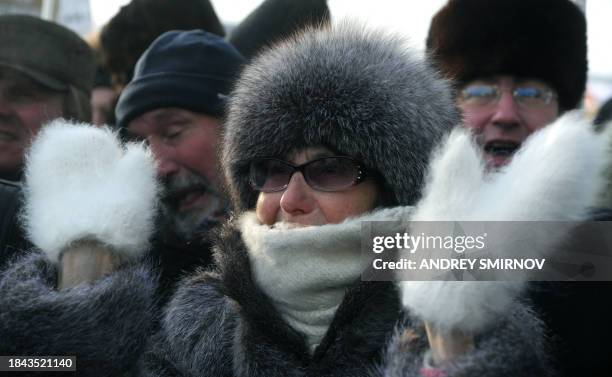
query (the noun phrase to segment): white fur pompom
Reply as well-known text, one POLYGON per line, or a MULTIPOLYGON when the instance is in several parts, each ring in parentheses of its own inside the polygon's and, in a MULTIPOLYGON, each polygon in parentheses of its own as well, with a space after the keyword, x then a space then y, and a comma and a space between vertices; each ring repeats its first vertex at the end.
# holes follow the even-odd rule
MULTIPOLYGON (((578 221, 586 218, 588 209, 596 203, 598 193, 604 182, 603 171, 608 162, 607 138, 594 132, 591 125, 576 113, 569 113, 529 137, 508 165, 499 172, 485 174, 480 152, 465 130, 456 130, 433 158, 425 192, 415 211, 412 221, 578 221)), ((526 271, 522 276, 523 281, 504 281, 503 272, 499 272, 498 281, 492 282, 466 281, 405 281, 400 283, 403 305, 423 319, 440 327, 475 332, 486 327, 505 312, 522 290, 529 277, 526 271)), ((568 231, 561 224, 551 233, 549 227, 522 227, 520 234, 510 232, 494 244, 493 257, 506 258, 529 257, 544 257, 552 253, 568 231), (527 251, 524 244, 530 245, 527 251)))
POLYGON ((47 254, 52 261, 57 261, 61 252, 74 242, 80 240, 94 240, 111 247, 114 251, 127 256, 137 256, 146 250, 153 227, 158 191, 155 175, 155 164, 152 154, 143 145, 131 144, 123 147, 116 134, 107 128, 99 128, 86 124, 76 124, 61 120, 57 120, 43 127, 33 143, 27 156, 25 174, 25 203, 23 217, 29 239, 47 254))

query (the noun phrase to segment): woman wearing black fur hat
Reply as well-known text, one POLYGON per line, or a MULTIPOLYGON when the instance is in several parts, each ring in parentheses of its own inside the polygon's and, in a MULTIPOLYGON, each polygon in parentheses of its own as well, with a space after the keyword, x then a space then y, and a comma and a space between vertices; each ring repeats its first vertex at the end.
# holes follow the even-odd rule
MULTIPOLYGON (((536 145, 526 149, 525 157, 501 179, 482 178, 483 164, 471 139, 461 130, 454 132, 434 161, 423 199, 421 195, 431 150, 458 121, 448 87, 425 62, 418 59, 396 38, 345 24, 335 30, 310 31, 264 52, 245 69, 231 96, 224 138, 223 167, 236 214, 218 235, 216 252, 217 270, 199 273, 184 281, 169 306, 153 346, 144 359, 147 375, 276 376, 469 376, 551 375, 543 351, 541 325, 517 299, 522 284, 401 284, 399 292, 393 283, 360 281, 360 221, 377 220, 472 218, 477 219, 517 219, 548 218, 559 209, 537 195, 514 195, 530 211, 518 212, 494 202, 485 212, 473 199, 491 198, 491 189, 500 189, 520 166, 531 164, 543 149, 536 145), (386 346, 398 324, 398 335, 387 352, 386 346), (421 320, 428 324, 427 336, 421 320)), ((596 173, 576 163, 561 174, 548 174, 546 184, 559 188, 548 195, 576 198, 567 205, 567 216, 572 218, 594 199, 590 190, 577 190, 596 173)), ((577 134, 589 142, 568 151, 580 161, 590 164, 605 152, 585 127, 563 124, 552 130, 564 136, 544 149, 544 157, 555 159, 555 150, 567 148, 577 134)))

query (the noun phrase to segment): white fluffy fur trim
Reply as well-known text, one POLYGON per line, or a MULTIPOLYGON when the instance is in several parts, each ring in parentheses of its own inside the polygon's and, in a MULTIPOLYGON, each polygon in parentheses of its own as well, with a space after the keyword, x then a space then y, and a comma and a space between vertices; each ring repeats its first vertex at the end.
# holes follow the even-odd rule
MULTIPOLYGON (((423 198, 417 206, 413 221, 573 221, 585 219, 588 208, 595 204, 598 191, 603 184, 603 170, 607 163, 606 139, 593 131, 591 125, 576 113, 570 113, 530 136, 508 165, 499 172, 485 174, 480 152, 465 130, 456 129, 434 157, 423 198)), ((470 282, 438 281, 422 282, 404 281, 400 285, 404 305, 423 319, 443 328, 453 328, 474 332, 486 327, 508 308, 523 288, 524 283, 520 281, 470 282)), ((556 233, 543 236, 541 227, 535 226, 520 234, 508 234, 496 244, 495 252, 499 257, 546 256, 562 241, 567 229, 560 225, 556 233), (533 246, 528 250, 520 246, 526 242, 533 246)))
POLYGON ((86 124, 74 124, 61 119, 44 126, 33 143, 27 156, 25 175, 25 205, 23 217, 29 239, 46 253, 52 261, 57 261, 61 252, 73 242, 84 239, 97 240, 126 256, 136 256, 146 250, 153 226, 158 190, 155 175, 155 166, 152 154, 143 145, 129 144, 122 146, 116 134, 107 128, 99 128, 86 124))

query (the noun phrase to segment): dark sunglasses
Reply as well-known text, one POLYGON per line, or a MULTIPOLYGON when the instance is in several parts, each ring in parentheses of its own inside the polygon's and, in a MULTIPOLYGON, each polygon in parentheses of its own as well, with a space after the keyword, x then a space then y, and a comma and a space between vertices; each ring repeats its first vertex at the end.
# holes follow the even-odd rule
POLYGON ((250 165, 249 180, 251 187, 258 191, 267 192, 278 192, 286 189, 294 172, 301 172, 307 184, 315 190, 331 192, 344 190, 365 180, 366 176, 366 170, 361 163, 352 158, 343 156, 330 156, 316 159, 297 166, 286 161, 274 158, 263 158, 252 161, 250 165))

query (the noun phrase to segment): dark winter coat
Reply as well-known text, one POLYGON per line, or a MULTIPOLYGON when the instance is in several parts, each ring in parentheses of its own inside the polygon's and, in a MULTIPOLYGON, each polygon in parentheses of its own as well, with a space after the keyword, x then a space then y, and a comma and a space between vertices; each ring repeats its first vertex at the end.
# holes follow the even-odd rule
MULTIPOLYGON (((612 376, 612 348, 609 343, 612 338, 612 306, 603 298, 612 297, 612 281, 598 281, 596 282, 531 282, 527 293, 536 311, 545 324, 550 341, 550 349, 560 376, 567 377, 579 376, 600 377, 612 376)), ((591 221, 612 221, 612 210, 604 208, 593 209, 591 221)))
MULTIPOLYGON (((311 356, 308 351, 303 335, 292 329, 283 319, 267 297, 253 282, 248 254, 239 232, 231 225, 226 225, 220 233, 215 253, 217 272, 200 272, 185 281, 167 307, 161 330, 154 338, 142 361, 143 374, 147 376, 281 376, 285 377, 310 376, 417 376, 423 364, 422 354, 428 347, 422 324, 402 311, 395 285, 389 282, 358 282, 348 291, 322 341, 311 356), (396 336, 388 350, 386 349, 395 332, 396 336)), ((448 370, 448 376, 537 376, 545 376, 551 372, 546 363, 540 322, 518 302, 505 319, 501 317, 497 327, 478 337, 476 350, 460 358, 456 366, 448 370)))
POLYGON ((146 261, 157 270, 159 271, 159 282, 157 292, 158 299, 162 305, 172 296, 181 278, 192 273, 198 268, 207 268, 211 266, 213 262, 210 238, 208 234, 214 227, 219 225, 219 222, 205 221, 201 225, 195 235, 188 240, 183 237, 176 234, 168 224, 160 223, 154 236, 152 244, 152 248, 146 261))
POLYGON ((550 353, 555 362, 555 367, 561 377, 587 376, 592 377, 607 377, 612 376, 612 348, 609 343, 612 338, 612 307, 601 297, 612 297, 612 282, 532 282, 529 287, 528 294, 535 310, 543 321, 547 329, 550 347, 550 353))
POLYGON ((28 245, 23 236, 23 233, 19 227, 17 219, 21 201, 21 189, 19 183, 10 181, 0 180, 0 270, 3 268, 4 264, 21 250, 27 248, 28 245))

